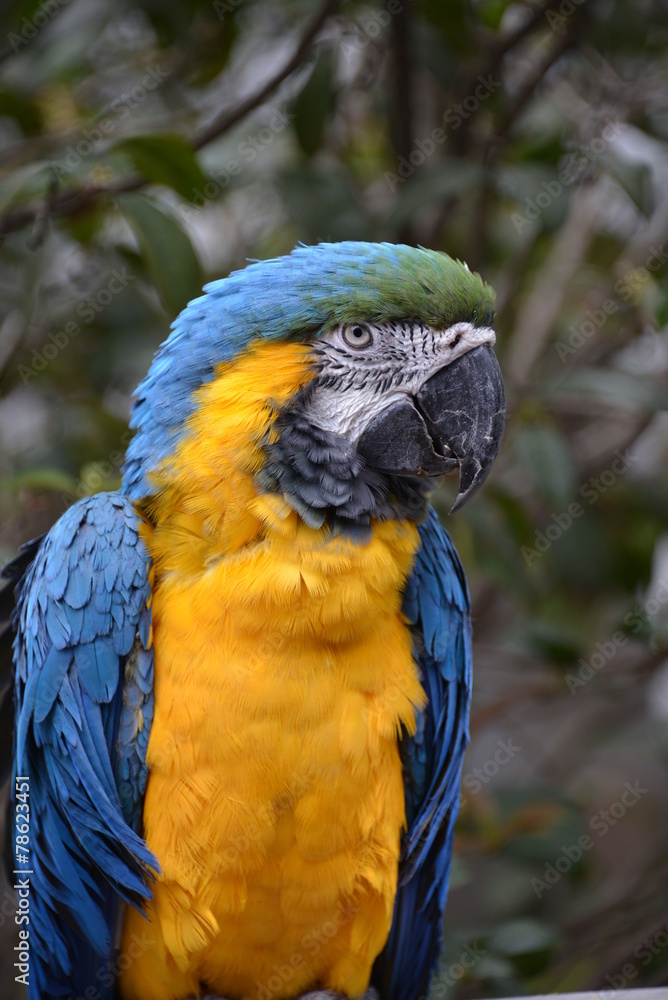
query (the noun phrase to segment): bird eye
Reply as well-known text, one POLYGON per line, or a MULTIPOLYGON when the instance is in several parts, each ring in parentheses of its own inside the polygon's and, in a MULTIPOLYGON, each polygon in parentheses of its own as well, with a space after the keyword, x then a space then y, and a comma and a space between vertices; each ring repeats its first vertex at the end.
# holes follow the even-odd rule
POLYGON ((366 326, 360 324, 356 324, 350 327, 347 327, 343 330, 342 335, 344 341, 348 346, 358 349, 368 347, 372 342, 372 334, 366 326))

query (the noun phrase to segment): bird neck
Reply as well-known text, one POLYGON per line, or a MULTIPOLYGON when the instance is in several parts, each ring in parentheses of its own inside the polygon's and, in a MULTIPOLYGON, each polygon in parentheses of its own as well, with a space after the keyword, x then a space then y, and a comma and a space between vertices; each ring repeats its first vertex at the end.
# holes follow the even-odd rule
MULTIPOLYGON (((150 529, 151 539, 150 549, 157 572, 174 570, 198 573, 220 557, 237 552, 262 535, 266 512, 258 507, 259 497, 255 477, 264 463, 262 443, 268 436, 279 411, 313 375, 307 346, 295 343, 275 344, 257 342, 232 362, 219 364, 213 378, 194 393, 195 408, 172 454, 162 461, 149 475, 151 493, 137 504, 150 529)), ((279 518, 278 508, 273 517, 279 518)))
POLYGON ((202 572, 213 563, 271 535, 303 539, 309 546, 340 534, 362 544, 370 540, 373 522, 422 520, 428 499, 422 481, 393 481, 366 468, 348 441, 309 423, 303 408, 316 372, 308 344, 256 341, 237 359, 219 365, 213 378, 194 393, 195 408, 172 454, 150 473, 151 494, 137 503, 151 536, 149 546, 157 572, 202 572))

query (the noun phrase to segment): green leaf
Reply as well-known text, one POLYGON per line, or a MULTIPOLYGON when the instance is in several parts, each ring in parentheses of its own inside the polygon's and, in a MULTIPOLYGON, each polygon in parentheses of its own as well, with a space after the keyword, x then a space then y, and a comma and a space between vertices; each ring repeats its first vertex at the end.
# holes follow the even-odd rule
POLYGON ((138 136, 124 140, 112 146, 109 152, 122 153, 128 156, 136 169, 151 182, 164 185, 174 190, 187 200, 192 201, 207 183, 207 179, 201 168, 194 152, 187 142, 180 135, 172 134, 138 136))
MULTIPOLYGON (((644 377, 639 377, 625 372, 599 368, 581 368, 567 374, 558 386, 560 392, 590 395, 607 402, 612 401, 622 408, 649 411, 668 409, 668 391, 644 377)), ((547 390, 552 394, 555 388, 551 387, 547 390)))
POLYGON ((323 49, 306 84, 296 99, 293 106, 295 132, 300 146, 307 156, 311 156, 320 148, 325 124, 335 105, 335 100, 332 88, 333 58, 330 49, 323 49))
POLYGON ((529 474, 539 494, 549 503, 565 508, 574 496, 576 485, 576 470, 570 448, 565 437, 554 428, 534 425, 521 428, 515 437, 515 448, 525 469, 529 474))
POLYGON ((126 217, 136 236, 147 272, 154 282, 166 309, 172 315, 176 315, 201 289, 203 278, 202 270, 188 237, 174 217, 156 206, 148 197, 138 194, 129 194, 118 198, 119 207, 126 217))

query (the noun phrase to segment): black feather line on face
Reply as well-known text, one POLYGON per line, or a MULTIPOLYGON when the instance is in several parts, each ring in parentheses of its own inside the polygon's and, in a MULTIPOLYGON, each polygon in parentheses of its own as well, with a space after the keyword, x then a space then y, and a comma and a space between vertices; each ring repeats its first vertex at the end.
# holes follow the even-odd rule
MULTIPOLYGON (((318 385, 339 391, 372 387, 374 394, 405 383, 411 370, 422 361, 429 363, 436 359, 444 342, 431 327, 406 319, 396 319, 371 327, 374 332, 374 340, 368 349, 352 350, 347 348, 343 342, 321 341, 312 348, 317 359, 315 367, 320 376, 318 385)), ((463 335, 460 330, 447 347, 452 348, 459 344, 463 335)), ((340 327, 331 332, 340 332, 340 327)))
POLYGON ((310 423, 303 408, 314 390, 312 383, 297 395, 289 407, 280 412, 273 426, 273 432, 279 434, 276 441, 264 440, 265 465, 255 478, 262 492, 280 492, 306 523, 315 528, 326 523, 332 533, 346 533, 361 542, 368 538, 370 521, 391 519, 420 521, 426 515, 429 487, 423 479, 387 476, 366 466, 349 441, 334 432, 323 430, 310 423))

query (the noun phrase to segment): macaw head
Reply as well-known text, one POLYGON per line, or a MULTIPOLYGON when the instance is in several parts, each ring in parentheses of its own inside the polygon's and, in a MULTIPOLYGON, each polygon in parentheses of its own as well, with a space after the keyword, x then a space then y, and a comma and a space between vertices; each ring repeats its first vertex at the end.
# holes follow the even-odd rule
POLYGON ((138 431, 128 451, 123 488, 136 501, 150 495, 152 472, 171 456, 191 426, 203 385, 225 378, 260 344, 263 365, 298 345, 303 372, 289 398, 273 399, 270 385, 266 397, 267 421, 255 443, 262 458, 253 473, 259 490, 280 493, 310 526, 318 527, 325 521, 362 525, 375 517, 421 517, 438 477, 453 471, 460 475, 455 511, 483 484, 499 448, 506 414, 503 381, 493 350, 494 293, 478 275, 443 253, 405 246, 348 242, 297 247, 289 256, 256 263, 206 287, 204 295, 189 304, 176 321, 139 388, 131 424, 138 431))

